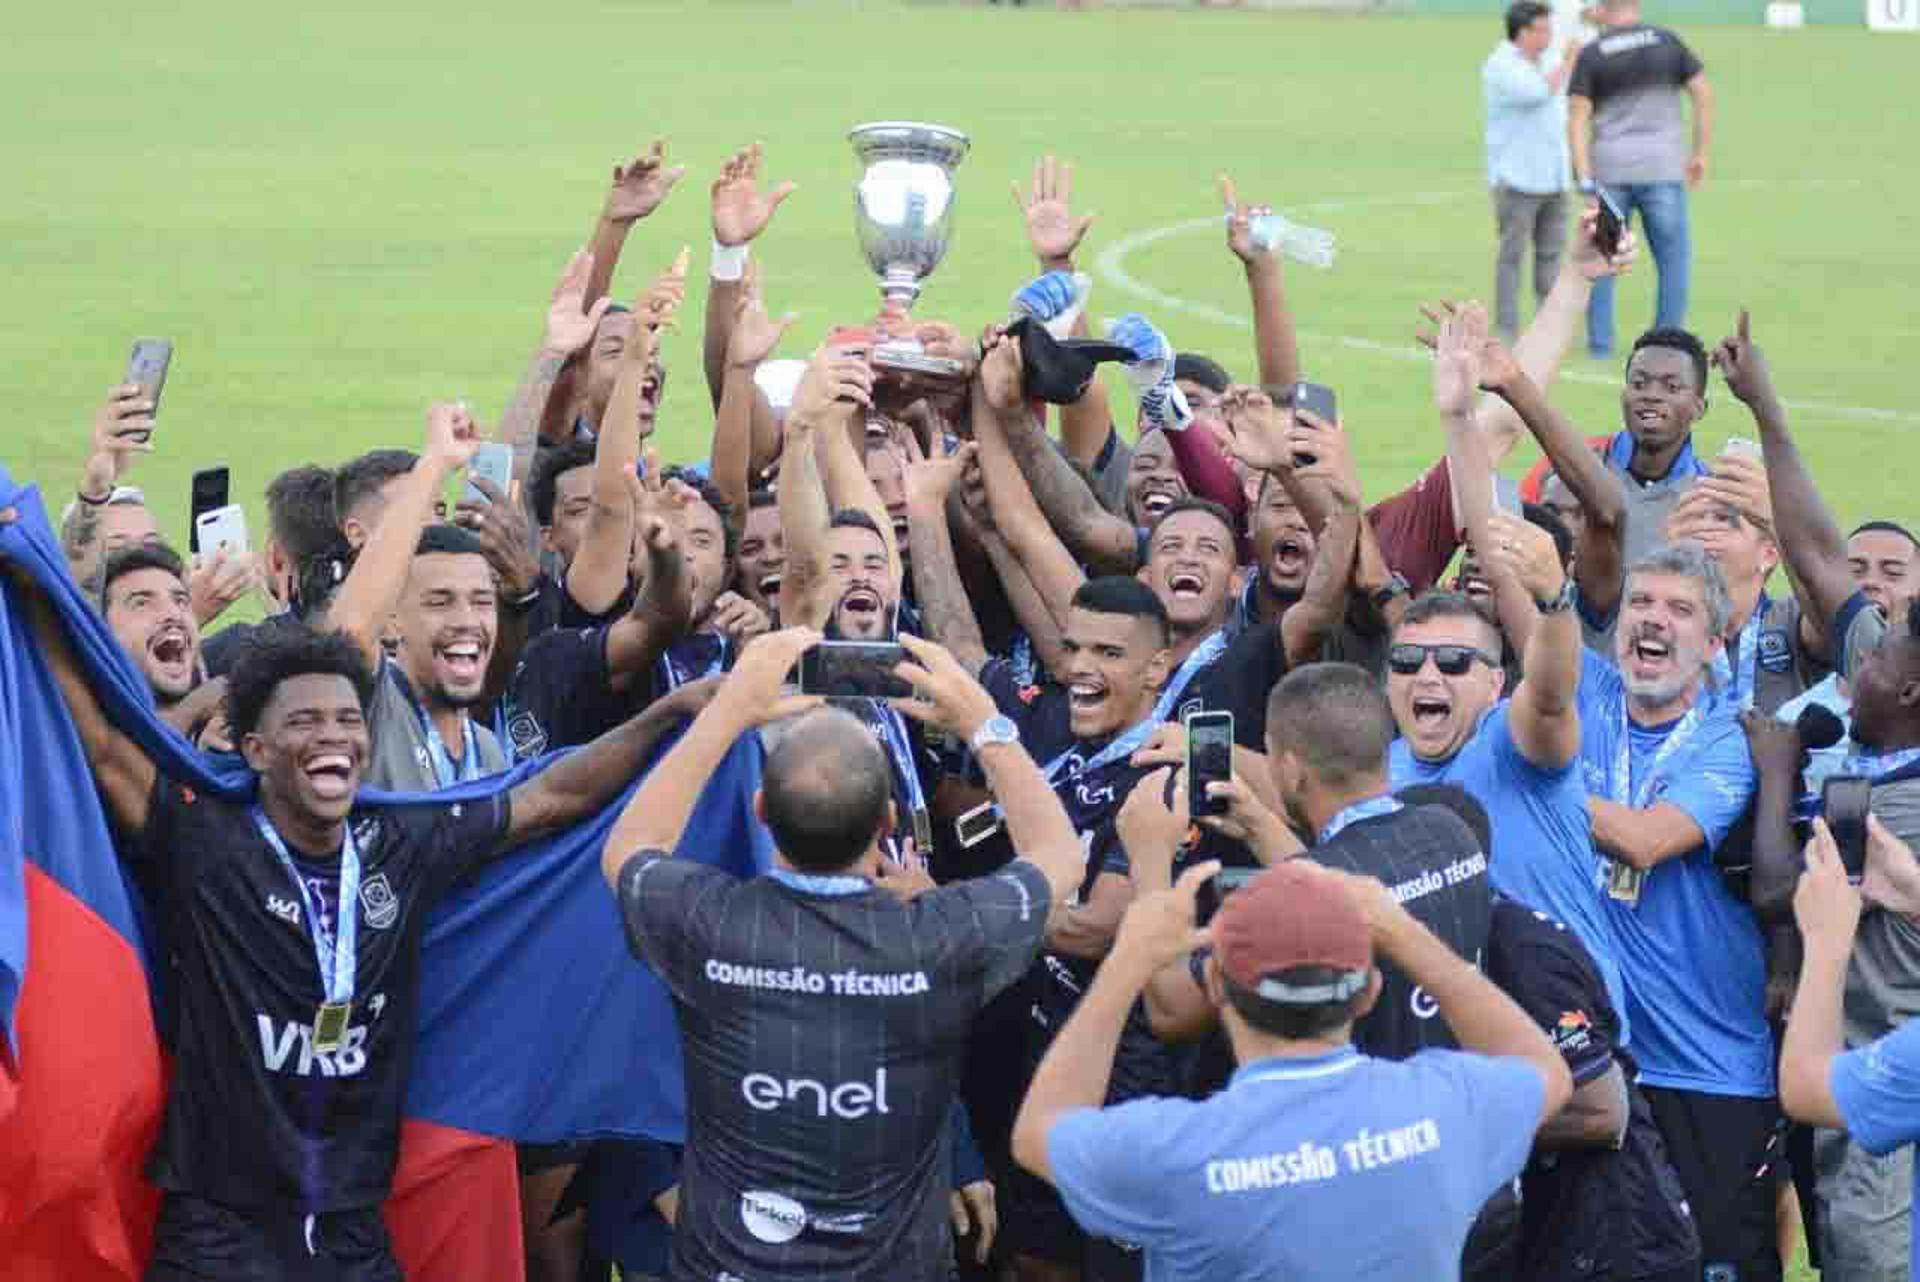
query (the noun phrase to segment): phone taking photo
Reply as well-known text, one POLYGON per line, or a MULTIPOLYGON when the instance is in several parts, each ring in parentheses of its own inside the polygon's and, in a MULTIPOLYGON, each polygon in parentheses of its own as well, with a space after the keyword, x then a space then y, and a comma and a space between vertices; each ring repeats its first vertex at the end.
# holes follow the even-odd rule
POLYGON ((499 442, 485 442, 480 444, 468 465, 468 477, 462 501, 491 502, 490 498, 473 483, 475 477, 485 480, 504 496, 507 492, 511 482, 513 466, 513 451, 510 445, 499 442))
POLYGON ((1226 799, 1208 795, 1208 784, 1229 782, 1232 777, 1232 751, 1234 740, 1234 722, 1231 712, 1192 712, 1184 720, 1187 745, 1187 780, 1190 818, 1225 814, 1230 808, 1226 799))
MULTIPOLYGON (((161 395, 164 388, 173 350, 172 340, 143 338, 135 341, 122 383, 139 386, 142 396, 153 405, 148 415, 157 420, 161 395)), ((143 445, 151 439, 151 431, 134 434, 134 438, 143 445)))
MULTIPOLYGON (((1333 390, 1328 386, 1303 381, 1295 384, 1290 406, 1297 412, 1304 411, 1313 415, 1330 427, 1338 423, 1337 399, 1333 390)), ((1294 454, 1292 461, 1294 468, 1306 468, 1314 466, 1318 458, 1310 453, 1300 452, 1294 454)))
POLYGON ((195 517, 194 530, 198 547, 208 555, 224 550, 231 556, 244 555, 248 550, 247 532, 242 506, 230 504, 195 517))
POLYGON ((1867 819, 1872 789, 1871 780, 1864 775, 1834 775, 1825 780, 1822 791, 1823 817, 1836 843, 1842 864, 1851 880, 1858 882, 1864 875, 1868 829, 1867 819))
POLYGON ((203 515, 225 507, 230 503, 230 479, 228 467, 221 466, 194 472, 191 480, 189 538, 189 551, 196 554, 201 550, 199 528, 200 521, 203 515))
POLYGON ((1612 258, 1617 254, 1626 229, 1627 219, 1625 214, 1611 195, 1603 188, 1595 187, 1598 208, 1595 230, 1595 243, 1605 257, 1612 258))
POLYGON ((907 659, 904 648, 894 642, 842 641, 820 641, 803 654, 800 661, 800 693, 831 698, 876 698, 909 697, 914 693, 912 686, 894 673, 894 668, 907 659))

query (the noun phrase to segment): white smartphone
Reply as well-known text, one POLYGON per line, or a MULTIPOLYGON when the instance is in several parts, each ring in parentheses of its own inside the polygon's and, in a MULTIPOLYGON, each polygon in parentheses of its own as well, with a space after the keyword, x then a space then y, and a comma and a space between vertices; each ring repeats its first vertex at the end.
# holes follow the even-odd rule
POLYGON ((200 553, 209 557, 223 548, 231 555, 245 553, 249 550, 243 508, 237 504, 229 504, 201 514, 196 518, 195 525, 200 553))
POLYGON ((487 496, 471 482, 473 477, 483 477, 503 495, 509 490, 513 467, 513 451, 511 446, 501 442, 483 442, 477 449, 468 467, 469 478, 462 501, 488 502, 487 496))
POLYGON ((1734 437, 1727 440, 1721 451, 1721 457, 1738 457, 1747 459, 1757 464, 1763 462, 1763 449, 1759 443, 1748 438, 1734 437))

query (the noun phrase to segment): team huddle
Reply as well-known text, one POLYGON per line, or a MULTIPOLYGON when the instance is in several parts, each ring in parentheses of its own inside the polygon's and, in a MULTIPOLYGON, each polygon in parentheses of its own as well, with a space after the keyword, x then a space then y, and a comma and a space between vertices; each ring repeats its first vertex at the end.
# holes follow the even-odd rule
POLYGON ((774 359, 793 321, 768 314, 753 259, 792 186, 763 184, 757 145, 714 178, 702 370, 674 384, 713 424, 704 459, 666 462, 654 445, 668 385, 659 338, 688 302, 686 253, 621 306, 608 293, 626 242, 681 179, 660 144, 615 172, 591 242, 565 267, 513 400, 490 432, 461 403, 432 406, 421 443, 279 474, 257 553, 209 521, 191 565, 164 542, 126 467, 164 442, 153 381, 116 387, 95 419, 90 460, 57 530, 69 571, 178 735, 253 779, 245 802, 193 789, 111 710, 42 584, 0 551, 81 739, 122 860, 165 929, 173 1077, 150 1175, 164 1193, 149 1278, 399 1278, 382 1206, 395 1178, 427 914, 467 877, 610 812, 600 866, 633 955, 672 995, 684 1062, 686 1134, 519 1147, 528 1276, 697 1279, 1780 1278, 1798 1216, 1820 1267, 1843 1279, 1908 1276, 1913 1139, 1920 1122, 1920 812, 1920 611, 1914 536, 1890 519, 1842 532, 1800 454, 1747 315, 1714 347, 1671 325, 1641 334, 1624 365, 1618 424, 1575 426, 1549 392, 1592 294, 1634 266, 1634 236, 1586 211, 1532 321, 1509 343, 1475 302, 1425 306, 1433 463, 1397 492, 1362 478, 1349 432, 1370 430, 1364 391, 1323 387, 1303 367, 1281 259, 1257 230, 1268 213, 1223 182, 1225 255, 1247 285, 1254 354, 1186 352, 1137 312, 1093 335, 1069 167, 1043 159, 1019 203, 1037 271, 984 328, 886 309, 826 334, 806 361, 774 359), (776 852, 762 875, 740 878, 687 848, 703 789, 744 751, 759 774, 751 815, 776 852), (1692 436, 1720 380, 1753 427, 1714 458, 1692 436), (273 602, 265 622, 209 625, 256 588, 273 602), (1520 484, 1498 471, 1523 438, 1546 457, 1520 484), (1116 365, 1136 403, 1127 417, 1098 366, 1116 365), (372 806, 366 790, 450 796, 372 806), (932 360, 888 359, 903 338, 932 360))

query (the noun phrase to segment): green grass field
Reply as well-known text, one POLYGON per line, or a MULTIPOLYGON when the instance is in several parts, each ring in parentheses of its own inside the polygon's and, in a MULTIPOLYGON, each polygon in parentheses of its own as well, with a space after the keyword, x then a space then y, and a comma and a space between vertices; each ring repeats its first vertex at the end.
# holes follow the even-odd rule
MULTIPOLYGON (((1419 300, 1491 290, 1491 218, 1482 184, 1478 64, 1498 34, 1493 2, 1484 18, 1018 10, 889 4, 575 3, 552 9, 484 0, 297 6, 192 0, 158 11, 47 4, 14 13, 0 58, 0 273, 9 294, 0 326, 1 463, 64 500, 80 467, 90 413, 138 334, 169 334, 179 344, 155 452, 135 470, 176 538, 184 533, 188 472, 225 460, 260 529, 260 489, 281 467, 418 441, 427 402, 463 394, 492 422, 536 341, 551 280, 587 232, 610 167, 659 132, 691 172, 667 207, 635 233, 616 290, 627 295, 689 242, 704 274, 707 182, 732 147, 764 139, 772 175, 802 183, 759 248, 771 308, 804 313, 789 354, 803 354, 831 324, 870 316, 876 293, 851 231, 849 125, 888 116, 943 121, 970 131, 954 247, 921 308, 970 328, 998 314, 1031 269, 1007 185, 1048 149, 1078 162, 1077 204, 1099 213, 1084 265, 1129 237, 1218 212, 1214 175, 1340 236, 1338 267, 1289 273, 1310 376, 1337 387, 1374 495, 1406 480, 1439 448, 1425 378, 1408 342, 1419 300)), ((1711 181, 1695 201, 1695 325, 1711 342, 1748 303, 1805 440, 1844 517, 1918 515, 1902 474, 1919 456, 1920 396, 1904 363, 1920 338, 1920 246, 1907 213, 1920 197, 1912 41, 1832 28, 1789 33, 1719 27, 1688 32, 1718 88, 1722 116, 1711 181)), ((1186 348, 1211 352, 1245 374, 1250 353, 1240 276, 1214 229, 1156 239, 1124 257, 1124 272, 1189 308, 1150 303, 1097 271, 1096 316, 1144 307, 1186 348)), ((698 292, 668 353, 675 379, 663 422, 670 456, 700 455, 709 423, 697 375, 698 292)), ((1617 427, 1612 373, 1577 358, 1559 399, 1589 431, 1617 427)), ((1650 313, 1650 263, 1622 291, 1626 336, 1650 313)), ((1742 409, 1721 392, 1702 432, 1711 443, 1748 427, 1742 409)))
MULTIPOLYGON (((1337 386, 1374 494, 1406 479, 1438 449, 1421 366, 1370 344, 1406 344, 1420 299, 1490 291, 1491 218, 1482 188, 1477 64, 1498 34, 1496 19, 1160 12, 1080 13, 885 4, 582 3, 551 11, 482 0, 296 7, 202 0, 128 22, 129 11, 46 5, 14 16, 0 55, 1 275, 10 285, 0 328, 0 389, 9 417, 0 461, 65 499, 81 459, 91 410, 139 334, 170 334, 179 344, 155 452, 128 478, 149 487, 170 531, 183 533, 188 472, 223 459, 250 505, 278 468, 417 440, 428 401, 464 394, 491 422, 532 350, 551 279, 586 234, 610 165, 659 132, 690 173, 670 203, 634 235, 616 289, 628 293, 689 242, 704 273, 707 181, 731 147, 765 139, 771 173, 803 184, 760 247, 771 307, 804 313, 789 350, 801 355, 832 323, 869 316, 876 294, 851 232, 849 124, 877 117, 927 118, 966 128, 975 148, 961 171, 957 240, 921 308, 971 327, 995 316, 1030 269, 1008 185, 1048 149, 1079 163, 1078 204, 1099 214, 1084 263, 1131 236, 1217 212, 1213 174, 1339 234, 1337 268, 1289 273, 1310 376, 1337 386)), ((1904 220, 1920 182, 1908 166, 1919 109, 1893 92, 1911 72, 1912 42, 1835 29, 1784 33, 1720 27, 1689 32, 1718 86, 1722 115, 1712 180, 1696 201, 1695 324, 1711 341, 1748 302, 1788 397, 1810 403, 1795 416, 1845 515, 1914 515, 1903 481, 1920 407, 1902 359, 1920 337, 1920 245, 1904 220)), ((1244 291, 1215 230, 1194 228, 1125 254, 1122 270, 1191 310, 1133 295, 1097 270, 1096 316, 1145 307, 1186 347, 1249 370, 1244 291)), ((697 382, 698 293, 668 354, 676 378, 663 420, 669 455, 696 456, 709 426, 697 382)), ((1617 425, 1610 371, 1577 358, 1560 398, 1591 431, 1617 425)), ((1623 330, 1650 315, 1650 269, 1623 289, 1623 330)), ((1710 441, 1744 429, 1744 413, 1722 394, 1703 430, 1710 441)))

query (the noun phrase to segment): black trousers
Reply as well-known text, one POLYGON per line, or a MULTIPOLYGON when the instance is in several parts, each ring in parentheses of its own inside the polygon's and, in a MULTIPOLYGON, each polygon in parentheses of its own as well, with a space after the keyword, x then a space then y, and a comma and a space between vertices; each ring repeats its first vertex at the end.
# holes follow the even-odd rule
POLYGON ((403 1282, 378 1206, 309 1216, 281 1211, 243 1211, 179 1193, 169 1193, 164 1199, 155 1232, 154 1254, 145 1276, 146 1282, 403 1282))
POLYGON ((1776 1101, 1642 1086, 1687 1199, 1701 1240, 1702 1274, 1712 1282, 1779 1282, 1783 1275, 1776 1228, 1776 1199, 1781 1166, 1786 1161, 1784 1120, 1776 1101))

